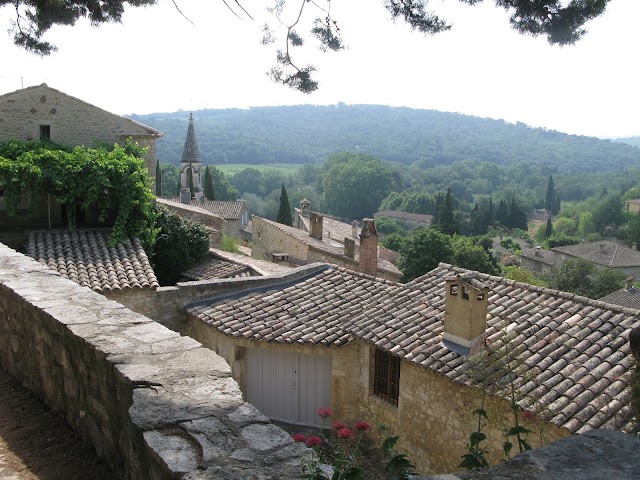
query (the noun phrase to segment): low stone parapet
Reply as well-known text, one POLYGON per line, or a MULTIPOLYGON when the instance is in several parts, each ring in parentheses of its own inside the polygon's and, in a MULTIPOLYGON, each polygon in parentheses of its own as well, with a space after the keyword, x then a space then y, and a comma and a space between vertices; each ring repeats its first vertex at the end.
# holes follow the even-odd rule
POLYGON ((231 377, 229 366, 223 359, 191 338, 185 337, 90 290, 68 280, 44 266, 0 244, 0 361, 8 371, 43 398, 51 408, 63 415, 69 424, 107 460, 121 478, 151 480, 177 478, 200 479, 298 478, 306 448, 292 442, 287 433, 272 424, 252 406, 243 401, 239 387, 231 377))

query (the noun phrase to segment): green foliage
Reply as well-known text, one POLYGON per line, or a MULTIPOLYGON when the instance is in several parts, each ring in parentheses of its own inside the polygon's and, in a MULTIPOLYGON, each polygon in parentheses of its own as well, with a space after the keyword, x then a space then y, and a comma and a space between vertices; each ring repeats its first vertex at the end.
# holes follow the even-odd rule
POLYGON ((486 436, 482 431, 488 420, 488 416, 484 407, 486 392, 483 388, 481 399, 481 407, 473 411, 473 415, 478 417, 476 430, 471 433, 469 437, 469 441, 467 445, 468 453, 462 455, 462 461, 457 467, 469 470, 474 470, 488 467, 489 463, 486 457, 487 453, 486 447, 481 446, 482 442, 486 441, 486 436))
POLYGON ((561 233, 554 233, 547 238, 544 243, 549 249, 558 247, 579 244, 580 242, 580 238, 568 236, 561 233))
POLYGON ((162 195, 162 171, 161 166, 159 160, 157 160, 156 165, 155 189, 155 192, 156 196, 161 197, 162 195))
POLYGON ((204 184, 203 188, 205 197, 211 201, 215 201, 215 191, 213 181, 213 177, 211 171, 210 166, 207 166, 205 170, 204 180, 204 184))
POLYGON ((280 197, 280 203, 278 212, 276 220, 277 222, 285 225, 292 226, 292 221, 291 208, 288 197, 287 192, 283 182, 280 197))
POLYGON ((519 266, 503 266, 502 269, 502 273, 504 277, 512 280, 520 282, 544 287, 548 286, 546 282, 531 272, 519 266))
POLYGON ((570 259, 564 261, 552 269, 545 277, 550 288, 569 292, 595 299, 598 299, 615 291, 621 289, 624 285, 625 274, 614 269, 606 268, 598 268, 592 262, 582 259, 570 259))
POLYGON ((612 225, 619 226, 624 222, 623 205, 621 197, 617 195, 612 195, 604 198, 593 213, 593 221, 595 225, 596 231, 600 232, 604 231, 605 227, 612 225))
POLYGON ((454 252, 452 259, 452 264, 459 267, 477 271, 494 275, 500 272, 497 266, 492 260, 491 256, 483 246, 474 244, 473 240, 468 237, 456 236, 452 244, 454 252))
POLYGON ((228 252, 235 253, 240 253, 240 251, 237 244, 237 240, 233 237, 226 236, 222 236, 221 243, 221 249, 228 252))
POLYGON ((161 182, 163 183, 161 188, 163 196, 172 197, 178 196, 180 192, 176 189, 179 185, 179 169, 177 166, 170 164, 160 164, 162 172, 161 182))
POLYGON ((402 236, 406 236, 408 232, 404 226, 396 219, 380 216, 375 219, 376 230, 383 236, 387 236, 391 234, 396 234, 402 236))
POLYGON ((411 280, 428 272, 437 267, 439 262, 451 263, 454 253, 451 243, 451 237, 432 229, 419 228, 414 230, 413 234, 402 246, 400 252, 401 254, 398 262, 398 266, 407 281, 411 280))
POLYGON ((545 228, 544 234, 544 238, 547 239, 552 236, 554 231, 551 219, 551 218, 550 214, 547 218, 547 222, 545 228))
POLYGON ((221 201, 228 200, 237 200, 239 197, 239 192, 229 181, 221 170, 212 165, 207 166, 210 170, 212 175, 214 192, 216 192, 216 199, 221 201))
POLYGON ((384 166, 380 160, 370 155, 349 153, 333 154, 327 159, 323 179, 324 198, 327 212, 339 217, 360 219, 372 216, 377 210, 382 200, 387 197, 394 187, 394 180, 391 171, 384 166))
POLYGON ((422 214, 435 214, 435 200, 433 196, 423 191, 411 192, 405 191, 403 192, 391 192, 382 202, 378 210, 388 210, 422 214))
MULTIPOLYGON (((401 251, 407 239, 406 237, 397 233, 392 233, 384 237, 381 243, 384 247, 397 252, 401 251)), ((376 225, 377 228, 377 222, 376 225)))
POLYGON ((152 208, 153 193, 149 187, 150 181, 143 160, 132 155, 131 152, 141 153, 139 148, 129 142, 124 147, 116 146, 110 151, 104 148, 92 149, 85 147, 76 147, 71 151, 52 148, 50 144, 40 144, 16 142, 4 142, 0 147, 0 183, 3 187, 8 215, 17 215, 16 205, 24 190, 31 191, 32 205, 37 204, 38 197, 43 191, 54 195, 60 204, 66 207, 70 228, 75 228, 77 211, 91 207, 97 208, 100 221, 107 222, 111 212, 115 212, 111 241, 115 244, 131 237, 138 237, 147 249, 155 242, 154 215, 152 208))
POLYGON ((453 200, 451 190, 449 187, 442 203, 437 206, 438 210, 436 220, 434 225, 438 230, 447 235, 452 235, 457 232, 458 228, 457 222, 455 221, 454 214, 453 200))
MULTIPOLYGON (((545 185, 551 168, 558 173, 553 174, 556 189, 562 192, 563 200, 582 200, 600 191, 606 183, 611 191, 620 191, 611 183, 622 181, 605 176, 602 172, 618 173, 621 165, 632 167, 640 166, 639 150, 632 146, 589 137, 570 135, 522 124, 437 111, 373 105, 303 105, 241 109, 213 109, 200 111, 198 137, 203 163, 215 165, 229 175, 249 166, 264 168, 297 164, 319 164, 336 151, 353 151, 356 144, 359 152, 367 153, 383 160, 402 163, 409 184, 432 185, 426 192, 432 195, 438 191, 446 191, 453 180, 461 180, 475 194, 492 194, 495 202, 511 196, 498 193, 506 183, 515 185, 518 204, 526 209, 539 206, 545 194, 545 185), (525 199, 525 189, 534 192, 525 199)), ((175 113, 155 113, 147 115, 134 115, 134 119, 163 131, 164 135, 157 147, 157 158, 172 159, 177 166, 182 154, 187 119, 182 122, 175 121, 175 113)))
POLYGON ((179 280, 181 273, 187 270, 204 258, 209 251, 209 234, 202 224, 180 218, 162 206, 155 207, 157 216, 156 225, 159 229, 158 237, 151 256, 151 260, 154 266, 154 270, 161 285, 172 285, 179 280))

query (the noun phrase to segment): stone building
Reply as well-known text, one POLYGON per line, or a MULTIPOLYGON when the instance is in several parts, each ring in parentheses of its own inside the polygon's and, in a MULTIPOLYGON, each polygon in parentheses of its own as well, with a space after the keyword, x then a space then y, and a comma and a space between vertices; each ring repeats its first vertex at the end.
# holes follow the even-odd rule
MULTIPOLYGON (((243 200, 231 201, 211 201, 202 196, 200 200, 196 200, 192 199, 189 205, 195 207, 203 209, 208 211, 215 215, 224 219, 222 226, 222 233, 226 236, 241 238, 241 231, 247 228, 249 220, 248 210, 243 200)), ((166 200, 173 202, 179 202, 179 198, 166 198, 166 200)))
POLYGON ((180 164, 180 182, 181 186, 180 201, 184 203, 190 203, 192 199, 199 200, 203 197, 202 180, 202 163, 196 138, 192 112, 191 112, 189 119, 189 123, 182 156, 180 164), (193 192, 190 191, 193 185, 193 192), (190 175, 191 177, 191 186, 190 184, 190 175))
POLYGON ((555 260, 556 264, 568 259, 585 259, 590 261, 599 267, 606 267, 621 271, 627 275, 636 277, 640 277, 640 254, 635 244, 633 249, 618 243, 610 241, 598 241, 552 248, 552 250, 555 254, 555 260))
POLYGON ((374 218, 385 217, 390 218, 399 222, 408 230, 412 230, 419 227, 430 228, 433 219, 433 215, 411 213, 392 210, 382 210, 384 211, 379 211, 374 214, 374 218))
POLYGON ((634 213, 640 213, 640 199, 631 199, 625 201, 624 210, 624 211, 634 213))
POLYGON ((151 189, 155 184, 156 154, 156 141, 163 135, 159 131, 128 118, 113 114, 43 84, 22 89, 0 96, 0 140, 19 140, 24 141, 48 139, 57 143, 70 146, 84 145, 92 147, 102 143, 123 145, 128 138, 148 149, 144 161, 152 180, 151 189))
POLYGON ((282 259, 298 265, 320 262, 332 263, 346 268, 395 281, 402 277, 402 272, 394 265, 378 255, 378 237, 373 219, 364 219, 362 228, 359 234, 357 227, 350 228, 349 236, 342 237, 340 241, 325 234, 323 216, 312 211, 308 220, 309 224, 309 232, 255 216, 252 217, 252 256, 263 259, 282 259), (354 236, 358 238, 357 245, 354 236))
POLYGON ((520 258, 520 265, 527 270, 536 273, 549 273, 555 264, 555 255, 554 251, 546 250, 539 246, 524 251, 523 252, 520 258))
POLYGON ((270 417, 301 424, 316 424, 315 407, 332 405, 336 419, 350 422, 362 419, 388 425, 392 434, 400 436, 399 447, 424 474, 456 471, 478 420, 471 413, 481 405, 481 380, 496 371, 484 407, 489 416, 486 445, 490 461, 496 464, 502 457, 503 431, 513 425, 512 411, 507 398, 511 387, 516 389, 519 409, 531 412, 524 424, 533 432, 527 439, 534 447, 576 433, 603 427, 631 432, 638 430, 630 407, 632 366, 628 332, 640 325, 638 311, 442 264, 426 275, 404 285, 367 276, 340 267, 323 265, 307 266, 307 273, 297 279, 198 302, 189 307, 188 333, 226 359, 246 398, 270 417))

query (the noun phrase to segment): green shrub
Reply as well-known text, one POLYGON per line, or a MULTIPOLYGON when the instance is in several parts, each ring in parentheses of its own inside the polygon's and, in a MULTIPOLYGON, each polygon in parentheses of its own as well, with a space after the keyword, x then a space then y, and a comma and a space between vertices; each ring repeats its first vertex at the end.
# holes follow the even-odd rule
POLYGON ((156 275, 161 285, 172 285, 180 278, 180 274, 196 264, 205 257, 209 249, 209 234, 202 224, 189 220, 183 219, 163 207, 157 206, 155 208, 157 213, 156 226, 159 230, 151 258, 156 275))

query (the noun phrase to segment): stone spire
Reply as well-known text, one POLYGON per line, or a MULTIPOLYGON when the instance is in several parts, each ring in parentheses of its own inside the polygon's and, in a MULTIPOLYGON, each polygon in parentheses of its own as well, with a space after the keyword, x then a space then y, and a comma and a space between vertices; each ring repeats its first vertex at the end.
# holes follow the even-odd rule
POLYGON ((189 120, 189 124, 180 165, 181 179, 181 202, 186 203, 188 190, 189 190, 189 169, 191 169, 193 186, 193 193, 197 201, 203 196, 202 185, 202 163, 200 158, 199 149, 196 138, 192 112, 191 112, 189 120))

